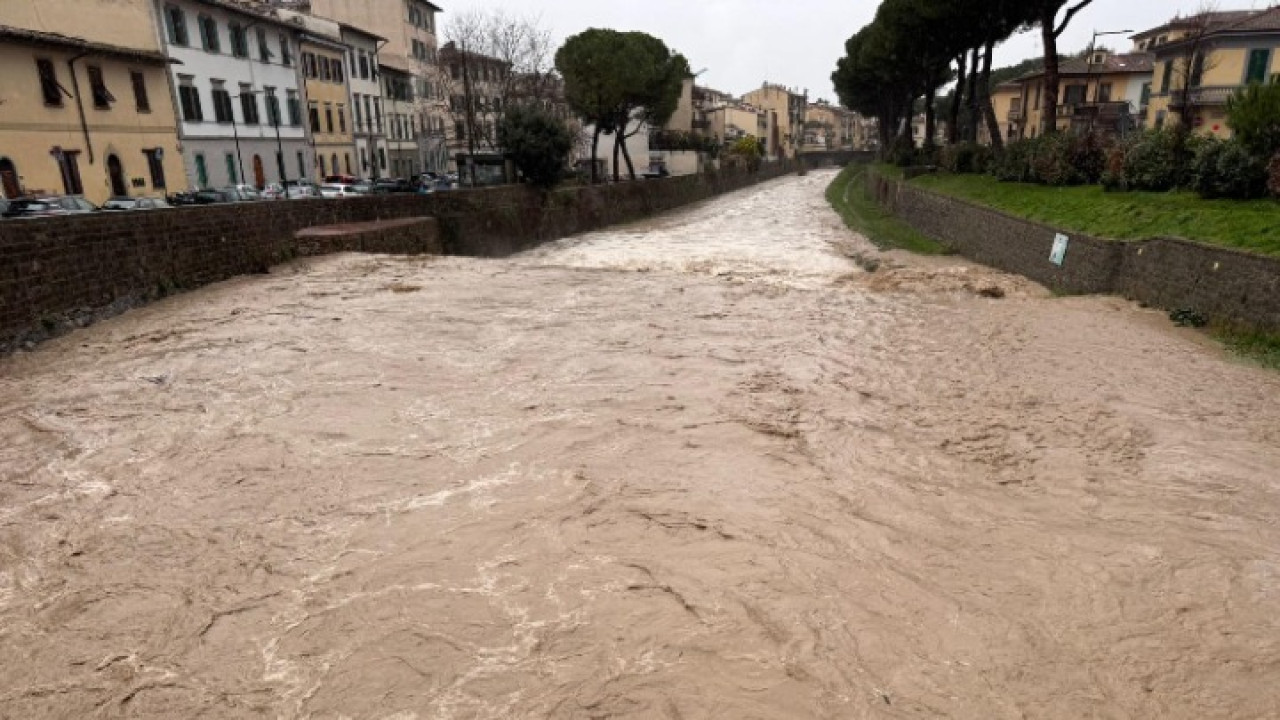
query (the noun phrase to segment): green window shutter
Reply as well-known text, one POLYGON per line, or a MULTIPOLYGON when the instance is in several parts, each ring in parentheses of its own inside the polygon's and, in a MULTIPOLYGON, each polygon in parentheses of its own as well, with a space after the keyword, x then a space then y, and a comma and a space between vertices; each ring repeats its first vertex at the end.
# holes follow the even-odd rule
POLYGON ((1270 64, 1270 51, 1267 49, 1255 49, 1250 52, 1248 62, 1246 80, 1246 84, 1263 83, 1267 80, 1267 71, 1270 64))

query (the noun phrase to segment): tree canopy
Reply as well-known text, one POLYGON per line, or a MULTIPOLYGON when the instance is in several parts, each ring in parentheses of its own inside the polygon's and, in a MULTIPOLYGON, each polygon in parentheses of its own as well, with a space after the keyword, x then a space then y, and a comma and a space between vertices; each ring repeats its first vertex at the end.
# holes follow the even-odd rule
POLYGON ((636 174, 624 140, 637 131, 640 124, 663 125, 676 110, 685 80, 690 74, 688 62, 682 55, 672 52, 662 40, 642 32, 622 32, 606 29, 590 29, 568 39, 556 54, 556 68, 564 78, 566 101, 583 119, 594 125, 592 179, 596 180, 596 159, 600 134, 612 134, 615 138, 615 176, 618 166, 616 159, 620 150, 625 157, 633 179, 636 174), (636 130, 630 129, 633 122, 637 124, 636 130))

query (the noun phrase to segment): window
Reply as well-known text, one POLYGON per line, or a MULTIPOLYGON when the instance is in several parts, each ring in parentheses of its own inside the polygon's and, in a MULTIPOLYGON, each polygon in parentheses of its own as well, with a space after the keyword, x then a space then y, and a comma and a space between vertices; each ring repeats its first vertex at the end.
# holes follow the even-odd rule
POLYGON ((180 76, 179 81, 179 95, 183 119, 189 122, 204 121, 200 96, 198 90, 193 84, 193 78, 189 76, 180 76))
POLYGON ((249 54, 247 35, 246 29, 239 23, 234 22, 229 25, 230 42, 232 54, 236 57, 243 58, 247 58, 249 54))
POLYGON ((1085 96, 1086 86, 1082 85, 1070 85, 1065 88, 1063 103, 1069 105, 1080 104, 1085 102, 1085 96))
POLYGON ((208 15, 200 15, 198 18, 198 24, 200 31, 203 50, 216 53, 220 51, 220 41, 216 21, 208 15))
POLYGON ((327 175, 326 164, 325 159, 323 155, 318 155, 317 158, 319 165, 320 172, 320 176, 322 177, 327 175))
POLYGON ((289 117, 289 124, 296 127, 301 125, 301 109, 299 96, 297 91, 293 90, 286 90, 287 95, 286 99, 289 117))
POLYGON ((1140 100, 1140 106, 1144 108, 1149 105, 1152 89, 1152 83, 1147 82, 1142 85, 1140 100))
POLYGON ((304 52, 302 55, 302 64, 303 74, 305 78, 312 78, 316 76, 315 67, 315 58, 313 54, 304 52))
POLYGON ((282 124, 281 111, 279 100, 276 94, 276 89, 272 87, 265 87, 265 92, 268 123, 273 126, 278 126, 282 124))
POLYGON ((325 107, 326 133, 334 133, 333 110, 332 105, 326 102, 325 107))
POLYGON ((269 63, 273 57, 269 47, 266 30, 263 28, 258 28, 257 33, 257 41, 260 61, 264 63, 269 63))
POLYGON ((83 186, 78 165, 79 151, 63 151, 57 155, 57 159, 66 195, 79 195, 83 193, 83 186))
POLYGON ((186 25, 185 14, 182 10, 177 7, 170 5, 165 7, 165 19, 169 42, 173 45, 182 46, 189 46, 189 41, 188 30, 186 25))
POLYGON ((310 128, 313 133, 318 133, 321 129, 319 109, 317 104, 313 102, 314 103, 309 103, 309 114, 310 128))
POLYGON ((256 94, 252 89, 246 86, 241 86, 240 99, 243 119, 243 123, 247 125, 258 125, 260 121, 259 107, 256 94))
POLYGON ((378 151, 379 160, 379 164, 382 170, 386 171, 388 166, 387 161, 387 156, 385 148, 379 148, 378 151))
POLYGON ((453 80, 461 80, 461 73, 460 66, 456 64, 451 64, 450 69, 451 75, 453 80))
POLYGON ((369 168, 368 156, 366 148, 361 147, 359 151, 360 153, 360 163, 362 171, 367 172, 369 168))
POLYGON ((1264 83, 1267 79, 1267 72, 1270 65, 1270 49, 1252 49, 1249 54, 1245 80, 1245 84, 1264 83))
POLYGON ((1097 101, 1101 103, 1109 103, 1111 100, 1113 86, 1110 82, 1099 85, 1097 101))
POLYGON ((146 157, 153 189, 164 189, 166 186, 165 174, 163 164, 161 159, 162 153, 160 148, 143 150, 143 153, 146 157))
POLYGON ((366 126, 372 129, 372 125, 373 121, 370 102, 370 96, 365 95, 364 98, 364 113, 366 126))
POLYGON ((337 152, 331 155, 331 168, 333 173, 337 174, 339 170, 339 165, 337 152))
POLYGON ((349 153, 344 153, 344 165, 346 174, 351 175, 352 173, 351 157, 349 153))
POLYGON ((292 50, 287 35, 282 32, 279 37, 281 53, 281 61, 284 66, 292 66, 293 60, 292 50))
POLYGON ((359 53, 358 65, 359 63, 359 76, 363 79, 370 79, 370 64, 368 56, 363 51, 359 53))
POLYGON ((1164 62, 1161 89, 1162 93, 1167 93, 1171 90, 1171 86, 1173 66, 1172 60, 1164 62))
POLYGON ((145 78, 143 72, 131 71, 131 78, 132 87, 135 98, 136 107, 139 112, 151 112, 145 78))
POLYGON ((376 123, 376 129, 378 133, 383 133, 383 121, 381 105, 375 102, 374 107, 376 123))
POLYGON ((345 134, 347 129, 346 126, 346 118, 344 106, 339 105, 337 108, 337 114, 340 132, 345 134))
POLYGON ((47 59, 37 59, 37 68, 45 105, 62 107, 64 90, 57 81, 56 71, 52 61, 47 59))
POLYGON ((206 160, 203 154, 197 153, 195 156, 195 161, 197 177, 197 185, 201 188, 207 188, 209 185, 208 170, 206 160))
POLYGON ((239 177, 237 173, 237 161, 236 156, 229 152, 224 155, 225 164, 230 185, 235 185, 239 184, 239 177))
POLYGON ((216 122, 223 123, 230 123, 234 121, 232 103, 230 93, 222 85, 219 81, 215 81, 212 91, 213 102, 216 122))
POLYGON ((331 59, 333 81, 339 83, 343 83, 345 80, 345 72, 344 61, 341 59, 331 59))
POLYGON ((306 165, 304 153, 302 151, 298 151, 296 156, 298 171, 300 177, 306 177, 306 165))
POLYGON ((356 93, 353 97, 353 104, 352 108, 353 112, 354 128, 357 132, 361 131, 362 127, 361 100, 361 95, 356 93))
POLYGON ((332 77, 329 61, 326 57, 321 56, 317 58, 319 73, 319 79, 326 81, 331 81, 332 77))
POLYGON ((102 69, 100 66, 87 66, 86 70, 89 78, 91 91, 95 108, 100 109, 110 109, 110 104, 116 100, 108 90, 105 85, 102 69))

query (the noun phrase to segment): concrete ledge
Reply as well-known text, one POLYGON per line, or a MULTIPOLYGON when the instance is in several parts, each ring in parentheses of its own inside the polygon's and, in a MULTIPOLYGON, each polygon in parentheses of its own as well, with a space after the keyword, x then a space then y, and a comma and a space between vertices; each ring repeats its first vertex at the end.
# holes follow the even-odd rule
POLYGON ((1193 309, 1215 323, 1270 332, 1280 332, 1280 258, 1176 238, 1155 238, 1133 242, 1095 237, 1015 217, 1005 213, 868 172, 867 187, 880 204, 920 232, 977 262, 1026 276, 1060 292, 1076 294, 1109 293, 1168 310, 1193 309), (1061 267, 1048 260, 1057 234, 1067 235, 1070 244, 1061 267))
POLYGON ((334 224, 305 228, 295 233, 297 253, 301 255, 318 255, 347 251, 398 254, 443 254, 442 236, 439 221, 433 217, 414 217, 409 218, 334 224))

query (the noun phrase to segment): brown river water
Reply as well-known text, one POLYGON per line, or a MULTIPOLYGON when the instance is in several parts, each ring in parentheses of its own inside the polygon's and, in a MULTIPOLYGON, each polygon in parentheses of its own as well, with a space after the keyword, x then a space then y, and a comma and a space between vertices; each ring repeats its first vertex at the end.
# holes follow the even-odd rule
POLYGON ((566 240, 510 260, 342 255, 303 261, 159 302, 0 362, 0 718, 977 718, 1280 718, 1280 376, 1232 358, 1203 336, 1114 297, 1056 298, 1030 282, 953 259, 886 255, 878 273, 862 272, 849 256, 870 251, 824 204, 827 172, 788 178, 650 221, 566 240))

